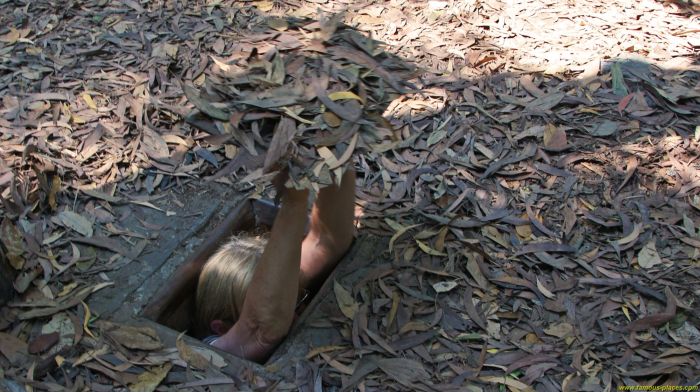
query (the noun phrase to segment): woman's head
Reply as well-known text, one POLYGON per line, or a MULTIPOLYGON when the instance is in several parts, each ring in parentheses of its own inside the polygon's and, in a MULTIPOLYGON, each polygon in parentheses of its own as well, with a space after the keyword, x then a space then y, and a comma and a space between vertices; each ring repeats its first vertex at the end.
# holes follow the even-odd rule
POLYGON ((207 262, 203 268, 199 278, 196 296, 197 319, 203 332, 209 330, 219 335, 224 334, 239 317, 242 310, 244 298, 258 261, 264 250, 267 240, 260 236, 235 236, 222 246, 207 262))

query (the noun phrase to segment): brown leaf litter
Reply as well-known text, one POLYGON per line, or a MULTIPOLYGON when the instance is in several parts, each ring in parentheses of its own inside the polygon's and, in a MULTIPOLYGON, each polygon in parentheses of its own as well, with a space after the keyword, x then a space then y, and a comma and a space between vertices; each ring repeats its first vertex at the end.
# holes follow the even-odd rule
POLYGON ((5 389, 64 390, 162 390, 177 386, 185 388, 399 390, 600 390, 621 385, 680 385, 697 383, 700 345, 698 298, 700 228, 698 25, 694 8, 654 1, 562 2, 523 1, 326 2, 322 1, 180 2, 42 2, 0 1, 0 155, 1 245, 2 286, 19 294, 0 310, 0 382, 5 389), (214 352, 200 352, 181 340, 166 348, 148 328, 95 320, 87 301, 109 283, 108 272, 135 260, 158 232, 158 225, 141 219, 142 227, 126 227, 118 206, 139 206, 170 216, 177 213, 159 201, 175 187, 207 180, 231 184, 243 192, 263 192, 251 182, 264 183, 289 156, 301 161, 289 167, 292 186, 316 188, 333 182, 332 172, 351 160, 358 171, 358 203, 363 207, 360 234, 385 236, 389 252, 377 257, 372 272, 353 285, 339 277, 334 283, 337 315, 325 321, 338 328, 338 341, 329 347, 311 347, 291 379, 265 380, 246 371, 237 380, 215 373, 222 364, 214 352), (325 16, 347 9, 340 23, 314 23, 319 7, 325 16))

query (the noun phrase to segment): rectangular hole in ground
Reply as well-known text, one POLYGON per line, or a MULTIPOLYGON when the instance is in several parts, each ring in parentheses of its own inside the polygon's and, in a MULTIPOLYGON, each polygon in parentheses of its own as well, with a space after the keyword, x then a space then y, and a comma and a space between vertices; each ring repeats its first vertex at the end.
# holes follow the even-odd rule
MULTIPOLYGON (((236 208, 212 231, 207 235, 205 241, 195 249, 173 273, 164 286, 159 289, 142 311, 141 316, 177 332, 185 332, 190 336, 200 341, 205 337, 211 335, 210 331, 199 330, 195 319, 196 309, 196 290, 200 273, 205 263, 214 252, 234 234, 245 232, 262 232, 269 231, 277 212, 277 208, 270 201, 248 200, 236 208)), ((290 332, 312 311, 313 306, 306 306, 291 328, 290 332)), ((284 353, 279 351, 287 348, 285 344, 281 344, 277 352, 273 353, 267 363, 275 361, 284 353)), ((317 292, 326 290, 326 285, 322 285, 320 289, 310 293, 308 298, 304 302, 309 304, 317 292)))

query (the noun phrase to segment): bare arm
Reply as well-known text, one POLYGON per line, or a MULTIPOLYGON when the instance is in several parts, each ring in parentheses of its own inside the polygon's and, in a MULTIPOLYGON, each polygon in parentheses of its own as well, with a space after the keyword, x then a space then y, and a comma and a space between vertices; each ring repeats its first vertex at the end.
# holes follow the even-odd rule
POLYGON ((351 245, 354 235, 355 181, 355 169, 349 168, 343 175, 340 186, 332 186, 324 188, 320 191, 312 210, 309 231, 302 244, 301 267, 301 275, 300 285, 305 288, 316 285, 327 276, 351 245))
POLYGON ((244 358, 256 361, 262 361, 270 355, 278 343, 283 340, 292 324, 299 286, 301 247, 305 226, 308 191, 299 191, 287 189, 283 197, 281 208, 276 218, 266 247, 256 268, 246 294, 240 318, 229 331, 215 342, 214 346, 244 358))

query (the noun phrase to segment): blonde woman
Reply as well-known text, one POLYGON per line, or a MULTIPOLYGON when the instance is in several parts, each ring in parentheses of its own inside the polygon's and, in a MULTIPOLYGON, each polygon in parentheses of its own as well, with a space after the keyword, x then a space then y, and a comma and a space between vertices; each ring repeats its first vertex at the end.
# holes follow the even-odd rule
POLYGON ((223 246, 205 265, 201 274, 197 291, 198 320, 205 323, 216 337, 210 341, 213 346, 241 357, 259 362, 265 360, 288 333, 294 319, 297 300, 306 289, 314 287, 323 281, 352 243, 354 232, 355 171, 349 168, 342 177, 340 186, 333 186, 322 189, 314 203, 310 217, 309 233, 304 237, 307 218, 308 192, 288 189, 284 191, 280 208, 268 238, 258 237, 238 237, 223 246))

